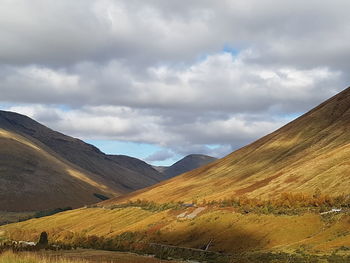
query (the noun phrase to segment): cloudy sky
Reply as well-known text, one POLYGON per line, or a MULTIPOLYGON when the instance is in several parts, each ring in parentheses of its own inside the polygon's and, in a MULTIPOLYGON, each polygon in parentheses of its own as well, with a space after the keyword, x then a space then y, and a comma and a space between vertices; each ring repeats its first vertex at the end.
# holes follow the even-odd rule
POLYGON ((293 119, 348 86, 350 73, 350 2, 346 0, 321 1, 317 0, 219 0, 98 0, 0 0, 0 109, 13 111, 25 114, 52 128, 94 144, 106 152, 133 155, 154 164, 169 164, 190 153, 201 153, 220 157, 270 132, 293 119))

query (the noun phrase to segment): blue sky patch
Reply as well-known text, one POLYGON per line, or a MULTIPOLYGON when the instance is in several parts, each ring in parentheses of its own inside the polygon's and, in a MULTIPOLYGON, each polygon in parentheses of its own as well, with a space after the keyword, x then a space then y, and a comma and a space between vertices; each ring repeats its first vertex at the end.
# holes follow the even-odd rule
MULTIPOLYGON (((86 142, 91 144, 99 148, 103 152, 107 154, 126 155, 144 160, 149 156, 158 151, 164 150, 164 148, 156 145, 143 143, 127 142, 121 141, 99 140, 85 140, 86 142)), ((166 166, 171 165, 178 160, 178 155, 163 161, 157 161, 150 163, 153 165, 166 166)))

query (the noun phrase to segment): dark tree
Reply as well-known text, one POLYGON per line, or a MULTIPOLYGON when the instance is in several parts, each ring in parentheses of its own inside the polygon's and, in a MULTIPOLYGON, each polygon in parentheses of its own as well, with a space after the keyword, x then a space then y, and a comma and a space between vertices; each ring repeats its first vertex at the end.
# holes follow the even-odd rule
POLYGON ((46 248, 48 245, 48 234, 46 232, 42 232, 40 235, 39 242, 38 240, 37 246, 40 248, 46 248))

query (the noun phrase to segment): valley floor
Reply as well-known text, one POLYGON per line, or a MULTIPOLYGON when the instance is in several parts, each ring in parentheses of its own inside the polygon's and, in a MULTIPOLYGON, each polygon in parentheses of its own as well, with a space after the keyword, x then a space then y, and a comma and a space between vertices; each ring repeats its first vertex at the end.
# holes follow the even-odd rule
POLYGON ((170 263, 168 262, 176 263, 180 263, 174 261, 162 260, 147 256, 143 256, 131 253, 117 252, 96 250, 82 249, 77 250, 59 251, 58 252, 54 251, 25 252, 14 253, 10 252, 6 252, 0 255, 0 263, 93 263, 98 262, 102 263, 106 262, 111 263, 170 263))

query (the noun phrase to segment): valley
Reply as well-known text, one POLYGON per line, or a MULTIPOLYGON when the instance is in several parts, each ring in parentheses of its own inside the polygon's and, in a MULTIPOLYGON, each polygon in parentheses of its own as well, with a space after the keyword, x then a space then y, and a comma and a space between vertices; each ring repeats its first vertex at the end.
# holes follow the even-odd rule
MULTIPOLYGON (((253 143, 236 151, 224 158, 152 186, 80 208, 1 227, 3 240, 36 240, 39 232, 46 231, 54 244, 63 244, 67 246, 120 251, 138 251, 142 253, 179 258, 201 257, 213 262, 220 259, 225 262, 234 255, 245 255, 252 258, 251 262, 272 253, 272 257, 296 257, 306 255, 314 257, 329 257, 335 254, 341 260, 346 260, 350 246, 349 222, 350 197, 347 188, 349 179, 347 175, 349 152, 349 145, 348 123, 350 119, 350 89, 347 89, 289 124, 253 143)), ((17 140, 25 144, 25 139, 16 135, 17 140)))
POLYGON ((68 0, 0 1, 0 263, 350 263, 350 44, 350 1, 244 0, 205 1, 191 0, 184 1, 68 0))

